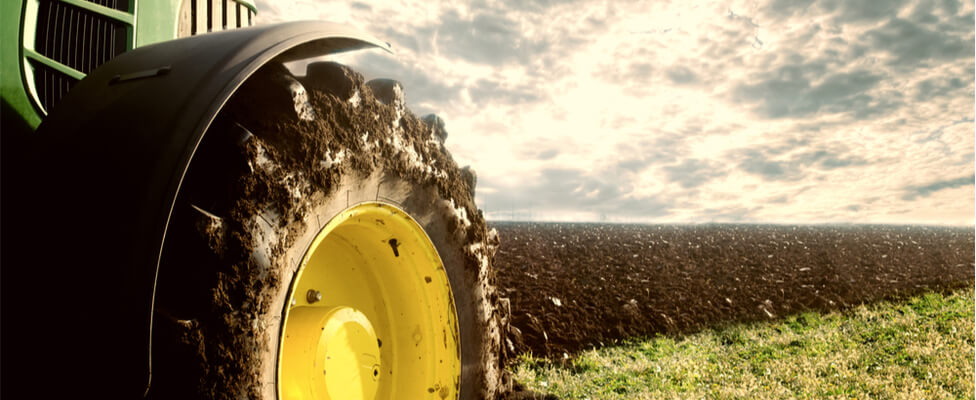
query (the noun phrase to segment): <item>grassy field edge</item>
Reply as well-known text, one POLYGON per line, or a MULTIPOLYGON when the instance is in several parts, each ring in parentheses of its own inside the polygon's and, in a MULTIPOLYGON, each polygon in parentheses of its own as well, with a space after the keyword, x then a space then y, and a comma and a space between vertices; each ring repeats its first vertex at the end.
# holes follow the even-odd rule
POLYGON ((974 289, 968 287, 947 293, 929 293, 898 301, 887 301, 824 314, 809 312, 788 317, 778 322, 732 325, 678 338, 660 336, 585 352, 574 358, 555 362, 524 355, 513 369, 517 380, 533 390, 566 399, 659 398, 906 398, 974 398, 974 289))

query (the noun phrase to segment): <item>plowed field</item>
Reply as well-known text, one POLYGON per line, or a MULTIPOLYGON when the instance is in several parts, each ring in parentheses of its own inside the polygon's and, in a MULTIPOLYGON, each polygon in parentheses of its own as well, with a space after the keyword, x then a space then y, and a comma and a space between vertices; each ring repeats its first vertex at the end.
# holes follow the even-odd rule
POLYGON ((493 223, 502 240, 495 261, 499 293, 511 300, 511 332, 507 350, 515 354, 531 350, 536 356, 560 357, 623 338, 687 332, 731 322, 774 319, 805 310, 828 310, 924 292, 972 285, 974 278, 974 229, 912 226, 655 225, 536 223, 493 223))

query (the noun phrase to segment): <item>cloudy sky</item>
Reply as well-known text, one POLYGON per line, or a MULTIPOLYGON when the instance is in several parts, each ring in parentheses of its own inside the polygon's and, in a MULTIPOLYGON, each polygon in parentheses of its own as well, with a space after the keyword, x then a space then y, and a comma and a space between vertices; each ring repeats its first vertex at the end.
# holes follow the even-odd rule
POLYGON ((395 55, 370 50, 336 58, 371 77, 391 77, 404 83, 409 106, 419 115, 435 112, 447 121, 449 149, 460 164, 473 166, 479 173, 477 200, 490 219, 576 220, 637 222, 902 223, 973 225, 974 216, 974 3, 950 0, 864 1, 824 0, 690 1, 595 1, 541 0, 368 2, 293 0, 258 2, 260 24, 316 18, 348 24, 393 44, 395 55))

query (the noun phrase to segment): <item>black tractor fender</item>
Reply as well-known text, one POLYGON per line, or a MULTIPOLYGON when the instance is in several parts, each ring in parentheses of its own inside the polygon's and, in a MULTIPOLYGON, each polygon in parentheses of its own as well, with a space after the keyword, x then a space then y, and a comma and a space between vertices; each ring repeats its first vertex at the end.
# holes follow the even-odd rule
POLYGON ((181 182, 207 129, 228 99, 250 75, 274 58, 284 62, 369 47, 389 49, 390 45, 342 25, 309 21, 260 26, 208 34, 146 46, 118 56, 79 82, 42 123, 25 152, 26 161, 16 166, 19 185, 4 184, 3 277, 4 393, 28 388, 36 393, 65 390, 72 394, 91 393, 103 398, 141 398, 150 384, 153 298, 166 231, 181 182))

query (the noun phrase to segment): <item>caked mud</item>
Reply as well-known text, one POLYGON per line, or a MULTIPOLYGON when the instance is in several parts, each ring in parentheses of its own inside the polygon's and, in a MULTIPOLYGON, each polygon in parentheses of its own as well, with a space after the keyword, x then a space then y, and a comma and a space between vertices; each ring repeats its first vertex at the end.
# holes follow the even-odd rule
POLYGON ((200 398, 273 398, 277 347, 284 297, 308 239, 323 223, 323 210, 349 206, 364 201, 380 201, 426 212, 417 221, 443 221, 443 229, 428 233, 433 241, 451 243, 457 254, 441 254, 459 270, 454 294, 459 314, 476 322, 477 332, 462 332, 462 360, 477 378, 463 382, 462 397, 493 398, 511 386, 503 369, 508 315, 495 290, 492 262, 498 239, 487 227, 473 200, 477 176, 468 168, 460 168, 443 145, 447 135, 442 120, 431 115, 421 120, 404 107, 402 87, 392 81, 372 81, 367 84, 359 74, 335 63, 312 64, 308 77, 294 78, 282 65, 269 65, 258 72, 241 87, 213 123, 188 170, 167 239, 157 292, 153 357, 153 385, 159 398, 188 392, 167 389, 192 387, 200 398), (167 339, 156 344, 156 336, 167 339))

